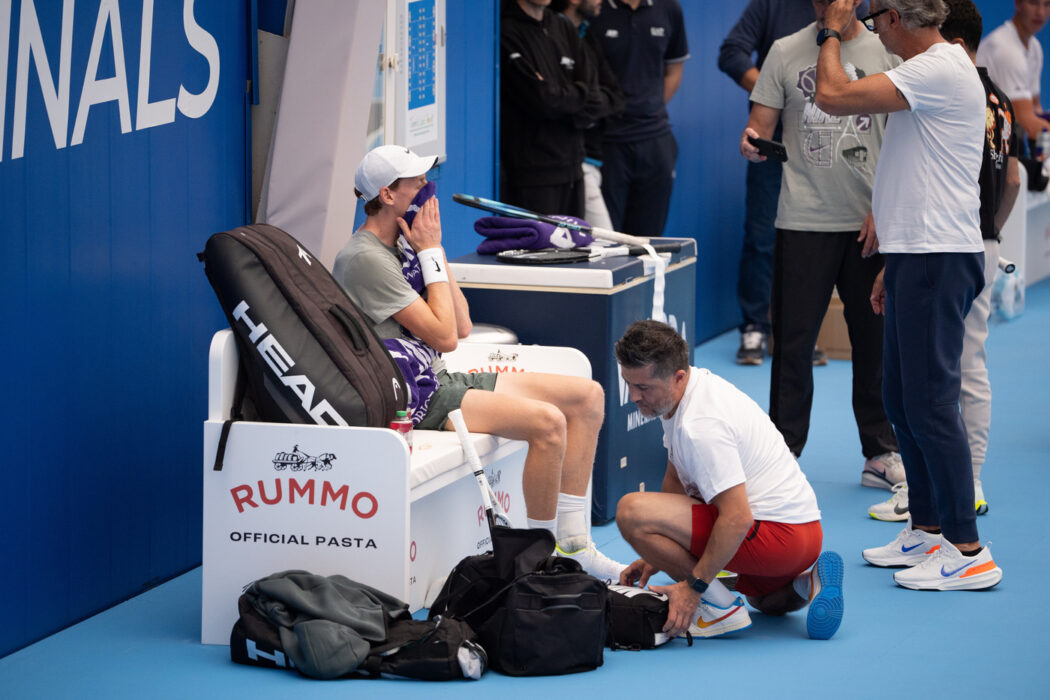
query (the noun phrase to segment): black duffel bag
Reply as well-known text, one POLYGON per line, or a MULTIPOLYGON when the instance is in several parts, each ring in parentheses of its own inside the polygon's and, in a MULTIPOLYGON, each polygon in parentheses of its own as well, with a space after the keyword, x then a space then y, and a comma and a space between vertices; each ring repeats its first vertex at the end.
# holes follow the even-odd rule
POLYGON ((440 615, 464 620, 474 629, 493 669, 512 676, 555 675, 592 670, 602 665, 609 610, 608 590, 603 582, 583 572, 578 563, 568 558, 553 556, 555 541, 550 531, 497 527, 492 528, 493 552, 467 557, 453 569, 429 611, 431 617, 440 615))

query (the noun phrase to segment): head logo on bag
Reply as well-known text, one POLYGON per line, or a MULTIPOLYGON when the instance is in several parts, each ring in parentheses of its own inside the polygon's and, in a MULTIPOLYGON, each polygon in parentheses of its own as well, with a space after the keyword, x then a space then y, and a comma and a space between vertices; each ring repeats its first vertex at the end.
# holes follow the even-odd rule
POLYGON ((233 311, 233 317, 246 325, 250 332, 249 338, 266 363, 283 385, 289 388, 300 399, 302 407, 317 424, 324 425, 333 423, 342 426, 348 426, 347 421, 335 411, 326 399, 320 400, 316 405, 312 406, 316 388, 307 376, 299 374, 289 375, 285 373, 296 364, 272 333, 268 333, 265 324, 254 324, 248 316, 249 304, 242 300, 233 311))

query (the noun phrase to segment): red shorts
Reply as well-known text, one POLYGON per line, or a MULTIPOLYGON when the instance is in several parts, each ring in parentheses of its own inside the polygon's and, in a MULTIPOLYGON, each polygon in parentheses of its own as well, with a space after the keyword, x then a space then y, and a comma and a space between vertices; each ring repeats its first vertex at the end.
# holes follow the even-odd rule
MULTIPOLYGON (((760 596, 774 592, 811 567, 820 554, 822 546, 822 529, 819 520, 800 524, 793 524, 756 520, 735 555, 725 568, 738 574, 737 590, 747 596, 760 596)), ((710 504, 695 504, 692 511, 693 517, 690 551, 698 558, 704 553, 719 510, 710 504)))

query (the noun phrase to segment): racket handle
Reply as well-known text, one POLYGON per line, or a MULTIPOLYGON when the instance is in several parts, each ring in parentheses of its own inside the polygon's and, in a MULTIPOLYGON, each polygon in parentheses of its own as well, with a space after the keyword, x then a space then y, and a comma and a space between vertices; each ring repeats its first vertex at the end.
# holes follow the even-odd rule
POLYGON ((593 237, 605 240, 631 245, 643 245, 649 243, 650 239, 645 237, 640 237, 622 233, 599 227, 591 227, 590 232, 593 237))
POLYGON ((474 472, 481 471, 483 467, 479 456, 470 437, 469 431, 466 425, 460 409, 455 409, 448 414, 448 418, 452 422, 467 460, 474 472))

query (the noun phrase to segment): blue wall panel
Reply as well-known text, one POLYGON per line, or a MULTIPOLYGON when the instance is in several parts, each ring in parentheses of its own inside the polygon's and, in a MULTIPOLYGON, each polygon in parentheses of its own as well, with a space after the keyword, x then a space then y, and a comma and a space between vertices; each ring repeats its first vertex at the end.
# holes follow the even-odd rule
POLYGON ((667 235, 695 237, 698 243, 695 339, 701 342, 738 323, 739 315, 735 292, 743 225, 745 162, 739 154, 736 144, 747 119, 747 94, 716 68, 719 45, 747 4, 747 0, 730 0, 718 4, 682 2, 691 57, 684 65, 682 86, 669 105, 670 117, 679 148, 675 183, 666 231, 667 235))
POLYGON ((197 564, 200 558, 200 422, 205 410, 206 355, 210 334, 223 320, 195 256, 209 233, 241 224, 245 209, 245 149, 246 3, 172 0, 104 2, 97 0, 10 3, 9 41, 0 160, 0 206, 5 244, 2 258, 4 365, 15 371, 5 392, 3 425, 8 484, 0 494, 3 541, 0 552, 15 588, 1 603, 0 655, 8 652, 197 564), (69 112, 58 117, 64 148, 55 146, 36 62, 28 70, 24 155, 14 158, 19 38, 28 33, 20 18, 37 19, 52 77, 69 71, 69 112), (170 122, 136 131, 143 7, 153 6, 149 101, 177 98, 181 86, 194 95, 204 91, 214 68, 219 89, 203 115, 193 119, 176 109, 170 122), (100 102, 89 109, 82 143, 70 146, 86 76, 99 81, 126 74, 129 133, 122 133, 118 100, 100 102), (188 40, 195 23, 216 44, 218 61, 215 66, 188 40), (75 8, 69 59, 61 62, 62 7, 75 8), (114 9, 102 24, 98 69, 92 76, 88 70, 97 18, 114 9), (184 29, 184 5, 192 9, 191 32, 184 29), (125 71, 118 71, 115 49, 123 49, 125 71))

